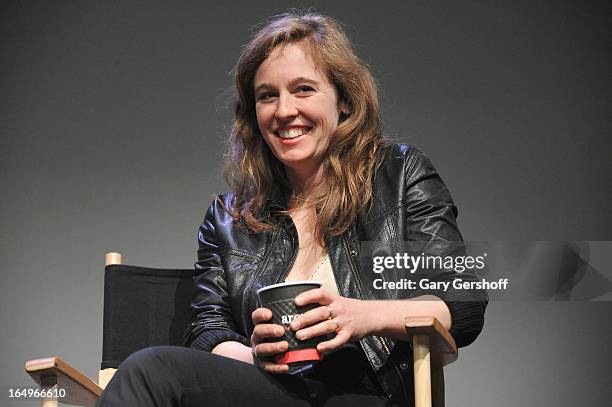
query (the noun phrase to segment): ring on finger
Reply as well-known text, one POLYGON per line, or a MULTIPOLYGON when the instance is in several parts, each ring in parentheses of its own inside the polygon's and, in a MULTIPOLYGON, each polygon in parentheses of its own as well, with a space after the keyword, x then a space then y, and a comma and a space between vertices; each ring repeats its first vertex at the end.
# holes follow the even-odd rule
POLYGON ((335 322, 336 326, 335 331, 336 335, 340 330, 340 325, 337 318, 333 318, 332 321, 335 322))
POLYGON ((251 352, 254 359, 259 359, 257 352, 256 346, 254 346, 251 348, 252 350, 251 352))
POLYGON ((329 313, 328 318, 330 321, 333 317, 333 308, 331 304, 327 306, 329 313))

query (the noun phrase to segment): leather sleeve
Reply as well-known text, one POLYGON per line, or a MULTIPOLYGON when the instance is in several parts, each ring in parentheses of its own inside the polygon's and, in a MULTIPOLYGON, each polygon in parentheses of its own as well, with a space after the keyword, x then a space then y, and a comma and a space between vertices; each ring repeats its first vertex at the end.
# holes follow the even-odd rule
MULTIPOLYGON (((413 148, 406 164, 404 203, 406 214, 405 236, 416 241, 424 242, 423 253, 436 255, 464 255, 463 239, 456 222, 458 212, 448 189, 429 159, 419 150, 413 148)), ((419 295, 424 294, 433 294, 444 300, 450 310, 452 321, 451 333, 459 347, 466 346, 474 341, 484 326, 484 315, 487 302, 486 292, 479 290, 454 290, 451 285, 448 291, 439 290, 434 292, 430 290, 415 293, 419 295)), ((456 278, 460 278, 464 281, 473 281, 477 279, 476 275, 470 271, 458 272, 447 270, 435 270, 435 277, 430 274, 428 278, 438 280, 451 281, 456 278)))
POLYGON ((250 343, 244 336, 237 333, 229 304, 225 272, 220 255, 222 248, 218 244, 215 212, 221 210, 218 198, 209 208, 204 220, 199 229, 198 238, 198 259, 195 264, 194 291, 191 304, 192 320, 185 344, 190 347, 209 352, 221 342, 230 341, 240 342, 249 347, 250 343))

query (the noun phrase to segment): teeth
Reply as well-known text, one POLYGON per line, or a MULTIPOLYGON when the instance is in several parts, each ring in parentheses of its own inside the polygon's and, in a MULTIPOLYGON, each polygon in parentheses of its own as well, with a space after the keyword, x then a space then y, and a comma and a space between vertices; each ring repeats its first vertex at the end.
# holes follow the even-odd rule
POLYGON ((308 130, 304 128, 295 128, 297 129, 282 130, 278 132, 278 135, 282 138, 286 139, 290 139, 295 138, 304 134, 307 133, 308 130))

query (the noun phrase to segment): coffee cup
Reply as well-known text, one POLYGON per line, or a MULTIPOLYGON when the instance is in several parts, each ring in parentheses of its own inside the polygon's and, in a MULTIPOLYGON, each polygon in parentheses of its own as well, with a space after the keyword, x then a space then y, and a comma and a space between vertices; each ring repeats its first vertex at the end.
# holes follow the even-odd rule
POLYGON ((315 281, 293 281, 291 282, 281 283, 268 286, 262 288, 257 291, 260 299, 261 306, 271 310, 272 314, 272 318, 271 323, 282 325, 285 329, 285 333, 283 337, 277 338, 273 341, 279 341, 286 340, 289 346, 287 352, 274 356, 274 361, 279 364, 286 364, 290 366, 290 371, 300 367, 320 360, 321 356, 316 348, 317 344, 326 339, 325 336, 316 337, 305 340, 300 340, 295 336, 295 332, 289 328, 290 323, 304 313, 320 306, 319 304, 308 304, 304 306, 295 306, 295 298, 300 294, 309 290, 321 287, 321 282, 315 281))

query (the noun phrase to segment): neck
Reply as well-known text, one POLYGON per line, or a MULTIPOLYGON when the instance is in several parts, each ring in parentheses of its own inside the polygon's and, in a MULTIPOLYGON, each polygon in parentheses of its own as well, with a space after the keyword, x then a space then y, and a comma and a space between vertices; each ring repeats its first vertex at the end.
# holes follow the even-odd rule
POLYGON ((293 195, 300 198, 299 200, 303 202, 307 202, 312 199, 317 197, 319 191, 319 187, 323 178, 323 165, 319 165, 315 168, 292 168, 286 167, 286 171, 288 179, 293 188, 293 195))

